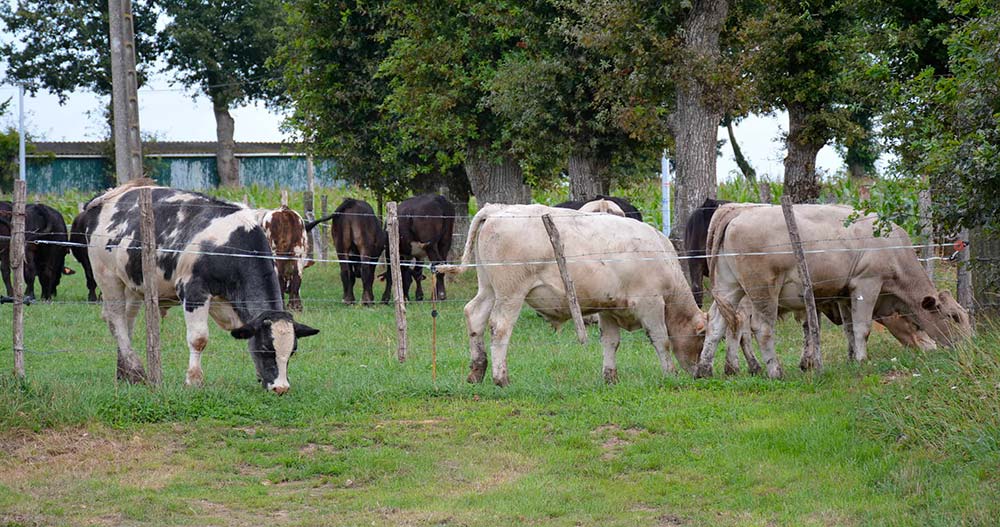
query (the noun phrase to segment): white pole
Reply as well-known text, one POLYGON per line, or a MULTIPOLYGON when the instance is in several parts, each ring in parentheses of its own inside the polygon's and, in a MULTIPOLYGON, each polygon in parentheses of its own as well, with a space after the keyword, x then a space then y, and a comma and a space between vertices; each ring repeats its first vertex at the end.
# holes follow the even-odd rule
POLYGON ((667 150, 664 148, 661 159, 661 209, 663 221, 662 224, 662 230, 663 234, 669 237, 671 232, 671 211, 670 207, 671 185, 669 170, 669 162, 667 156, 667 150))
POLYGON ((26 155, 25 142, 24 119, 24 101, 23 103, 24 87, 22 83, 19 87, 18 95, 19 113, 19 126, 18 130, 19 140, 19 172, 18 176, 20 180, 24 181, 26 172, 26 155))

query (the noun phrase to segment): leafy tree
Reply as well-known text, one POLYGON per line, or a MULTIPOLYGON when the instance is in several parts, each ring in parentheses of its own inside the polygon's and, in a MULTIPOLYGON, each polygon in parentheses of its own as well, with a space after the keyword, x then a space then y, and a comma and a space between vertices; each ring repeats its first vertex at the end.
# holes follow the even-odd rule
POLYGON ((281 82, 285 89, 290 111, 285 125, 300 137, 315 155, 332 157, 337 160, 339 176, 390 198, 403 198, 416 174, 421 171, 419 160, 407 155, 411 147, 401 144, 396 117, 383 105, 390 92, 389 78, 379 75, 379 67, 387 57, 392 40, 387 31, 387 2, 324 0, 293 0, 288 2, 287 17, 278 34, 279 43, 272 65, 283 72, 281 82), (408 156, 414 163, 403 163, 408 156))
POLYGON ((394 0, 388 3, 387 14, 393 37, 387 57, 381 65, 380 74, 389 80, 390 92, 384 105, 396 118, 402 147, 411 151, 434 150, 439 166, 446 167, 456 163, 463 164, 473 192, 480 202, 507 203, 525 203, 530 201, 530 191, 525 182, 521 164, 504 132, 503 119, 488 103, 489 87, 506 52, 517 47, 522 36, 503 22, 524 16, 524 8, 517 3, 432 0, 428 1, 394 0))
POLYGON ((268 90, 271 73, 266 66, 266 61, 274 52, 277 43, 275 32, 281 21, 281 1, 274 0, 157 0, 170 20, 159 35, 159 42, 164 52, 168 68, 176 72, 182 85, 199 88, 212 102, 217 128, 217 166, 222 185, 239 186, 238 166, 234 156, 234 121, 229 111, 233 105, 275 95, 268 90))
MULTIPOLYGON (((6 78, 12 82, 24 83, 28 92, 33 94, 42 89, 52 92, 64 103, 69 93, 79 89, 89 90, 101 95, 109 95, 111 91, 111 72, 109 26, 107 15, 108 4, 106 0, 18 0, 14 3, 0 2, 0 19, 14 38, 9 42, 0 44, 0 57, 7 62, 6 78)), ((133 0, 133 6, 138 80, 140 87, 145 81, 156 53, 155 38, 156 13, 153 0, 133 0)))
POLYGON ((857 19, 849 4, 833 0, 802 2, 790 0, 777 0, 762 4, 756 14, 746 20, 739 32, 754 95, 756 110, 766 112, 784 108, 789 114, 789 128, 786 140, 787 154, 784 161, 785 192, 796 202, 814 201, 819 195, 820 188, 815 168, 816 155, 822 147, 839 134, 844 135, 855 127, 845 102, 845 74, 858 66, 857 57, 851 53, 849 30, 857 19))

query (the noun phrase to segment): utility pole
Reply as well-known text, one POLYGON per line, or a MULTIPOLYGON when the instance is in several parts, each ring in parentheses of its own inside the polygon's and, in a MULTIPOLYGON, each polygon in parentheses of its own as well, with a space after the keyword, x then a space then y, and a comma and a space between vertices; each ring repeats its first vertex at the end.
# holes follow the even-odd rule
POLYGON ((112 66, 112 95, 114 124, 115 164, 118 184, 142 177, 142 156, 139 123, 137 89, 138 82, 135 61, 134 27, 131 0, 108 0, 112 66))

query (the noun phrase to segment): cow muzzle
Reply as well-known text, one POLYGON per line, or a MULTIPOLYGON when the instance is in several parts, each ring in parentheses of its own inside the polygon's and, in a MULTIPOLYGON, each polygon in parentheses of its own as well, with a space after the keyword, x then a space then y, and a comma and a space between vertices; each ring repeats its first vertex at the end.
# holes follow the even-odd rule
POLYGON ((286 383, 275 382, 277 383, 272 383, 268 385, 268 389, 278 395, 283 395, 290 390, 290 386, 286 383))

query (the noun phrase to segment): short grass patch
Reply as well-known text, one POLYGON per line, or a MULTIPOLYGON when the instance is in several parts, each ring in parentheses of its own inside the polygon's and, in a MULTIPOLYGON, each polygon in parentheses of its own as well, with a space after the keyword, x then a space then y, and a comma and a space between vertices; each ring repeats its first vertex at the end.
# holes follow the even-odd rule
MULTIPOLYGON (((163 323, 164 386, 157 389, 116 383, 114 345, 96 305, 78 304, 86 298, 81 274, 65 279, 57 302, 27 307, 27 381, 0 376, 0 526, 29 525, 613 525, 992 525, 1000 514, 998 426, 1000 369, 994 331, 987 328, 975 342, 958 350, 924 354, 900 348, 884 331, 873 334, 868 364, 849 364, 840 331, 828 324, 823 333, 825 372, 804 374, 796 370, 802 334, 795 322, 782 322, 778 347, 788 378, 776 382, 745 375, 696 381, 685 374, 664 378, 643 333, 624 334, 619 356, 620 384, 604 385, 596 328, 587 346, 577 345, 572 331, 555 332, 529 309, 524 311, 514 331, 509 358, 512 386, 467 385, 468 357, 462 306, 476 292, 473 272, 448 285, 450 300, 438 304, 437 380, 431 380, 431 304, 409 304, 411 358, 401 365, 395 358, 395 327, 390 307, 343 306, 337 267, 321 264, 305 271, 303 322, 323 330, 319 336, 302 340, 290 367, 291 393, 281 398, 260 389, 244 345, 214 327, 204 357, 205 387, 182 387, 187 357, 181 313, 169 312, 163 323)), ((13 368, 9 344, 0 350, 0 370, 13 368)), ((0 342, 10 343, 9 318, 0 328, 0 342)))

